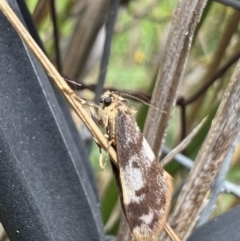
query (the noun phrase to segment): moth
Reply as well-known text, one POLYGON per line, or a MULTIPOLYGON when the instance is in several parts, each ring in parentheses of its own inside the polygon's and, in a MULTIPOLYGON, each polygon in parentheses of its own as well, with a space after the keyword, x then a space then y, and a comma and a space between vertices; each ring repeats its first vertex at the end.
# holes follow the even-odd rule
MULTIPOLYGON (((91 108, 92 115, 97 122, 105 128, 109 143, 116 151, 117 155, 117 164, 111 163, 119 191, 120 200, 124 214, 134 237, 135 241, 149 241, 156 240, 164 227, 170 206, 170 202, 172 194, 172 178, 168 173, 164 171, 154 154, 146 140, 140 131, 134 117, 136 111, 130 106, 124 97, 129 97, 129 92, 114 92, 106 91, 101 98, 99 108, 91 108)), ((133 98, 137 99, 140 97, 136 96, 133 98)))

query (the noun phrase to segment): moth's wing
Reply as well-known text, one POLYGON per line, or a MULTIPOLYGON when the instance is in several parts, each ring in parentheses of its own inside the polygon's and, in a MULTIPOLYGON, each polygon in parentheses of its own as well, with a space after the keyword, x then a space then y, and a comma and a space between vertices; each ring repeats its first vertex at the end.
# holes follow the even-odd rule
POLYGON ((121 200, 125 215, 134 236, 137 241, 152 240, 158 237, 165 224, 170 204, 172 192, 172 179, 169 174, 165 172, 155 157, 148 143, 141 133, 133 117, 118 110, 116 118, 116 146, 118 158, 119 170, 119 183, 122 193, 121 200))

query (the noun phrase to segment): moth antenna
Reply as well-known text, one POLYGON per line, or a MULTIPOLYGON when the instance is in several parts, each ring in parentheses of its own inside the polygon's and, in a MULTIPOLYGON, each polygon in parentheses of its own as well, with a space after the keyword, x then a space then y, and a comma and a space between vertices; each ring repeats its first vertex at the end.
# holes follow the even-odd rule
POLYGON ((112 93, 119 95, 119 96, 127 98, 136 100, 141 102, 147 105, 150 105, 150 99, 145 96, 142 94, 141 93, 129 90, 121 90, 119 91, 113 91, 112 93))
MULTIPOLYGON (((149 98, 138 92, 133 91, 129 90, 122 90, 118 91, 113 91, 112 93, 116 94, 122 97, 139 101, 146 105, 154 108, 155 109, 159 110, 160 109, 156 107, 150 103, 151 100, 149 98)), ((161 111, 164 112, 166 111, 161 111)))

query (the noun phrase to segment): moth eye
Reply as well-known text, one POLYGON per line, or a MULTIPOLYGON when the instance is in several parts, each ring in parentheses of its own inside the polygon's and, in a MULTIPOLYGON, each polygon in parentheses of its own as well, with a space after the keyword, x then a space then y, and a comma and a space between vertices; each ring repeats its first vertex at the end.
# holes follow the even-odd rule
POLYGON ((108 106, 110 105, 112 101, 111 96, 110 98, 109 96, 104 99, 104 103, 107 107, 108 106))

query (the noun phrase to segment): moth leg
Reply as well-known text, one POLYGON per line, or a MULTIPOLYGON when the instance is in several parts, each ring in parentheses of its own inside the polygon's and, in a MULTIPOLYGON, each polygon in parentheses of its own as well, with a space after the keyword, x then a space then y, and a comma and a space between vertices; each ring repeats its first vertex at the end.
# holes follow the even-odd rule
POLYGON ((110 159, 109 151, 110 151, 111 146, 114 142, 114 139, 113 139, 109 141, 108 144, 107 151, 107 155, 105 160, 106 162, 109 158, 110 159))
POLYGON ((107 129, 109 122, 109 114, 110 110, 108 108, 107 113, 104 125, 105 129, 107 129))
POLYGON ((99 164, 101 169, 104 170, 105 170, 106 164, 105 160, 104 162, 103 159, 102 149, 103 148, 99 147, 99 154, 100 152, 99 160, 99 164))
MULTIPOLYGON (((107 154, 105 158, 104 159, 103 161, 103 156, 101 151, 102 149, 100 145, 98 145, 100 154, 99 163, 101 169, 104 170, 105 170, 107 163, 110 158, 109 151, 111 146, 114 141, 115 140, 110 140, 108 143, 107 151, 106 154, 107 154)), ((105 134, 104 135, 108 140, 109 136, 110 135, 105 134)))
POLYGON ((106 164, 107 163, 103 162, 103 159, 102 148, 98 141, 97 141, 95 137, 94 140, 97 145, 99 149, 99 165, 102 170, 105 170, 106 164))
MULTIPOLYGON (((107 153, 106 157, 103 159, 102 151, 102 147, 99 145, 98 144, 100 156, 99 159, 99 164, 101 169, 104 170, 105 170, 107 163, 107 162, 109 158, 109 151, 110 147, 108 143, 107 153)), ((107 138, 110 137, 106 134, 103 135, 107 138)))

